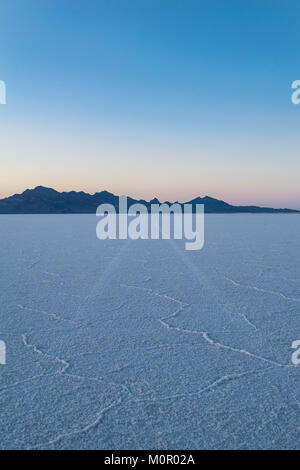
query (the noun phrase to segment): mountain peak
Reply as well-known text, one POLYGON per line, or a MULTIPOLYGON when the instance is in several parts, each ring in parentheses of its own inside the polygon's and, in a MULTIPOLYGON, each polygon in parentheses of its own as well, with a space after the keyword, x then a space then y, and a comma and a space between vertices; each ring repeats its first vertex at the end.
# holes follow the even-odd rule
POLYGON ((27 190, 24 192, 28 191, 42 193, 58 193, 57 191, 51 188, 47 187, 46 187, 39 185, 34 188, 35 189, 27 190))
POLYGON ((160 202, 158 198, 156 197, 154 197, 150 202, 150 204, 160 204, 160 202))

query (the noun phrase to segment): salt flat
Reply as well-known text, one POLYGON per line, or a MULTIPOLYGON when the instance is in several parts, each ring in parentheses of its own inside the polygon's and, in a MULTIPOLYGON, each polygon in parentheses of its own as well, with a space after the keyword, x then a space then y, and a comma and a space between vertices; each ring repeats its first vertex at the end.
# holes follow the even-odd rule
POLYGON ((119 240, 100 241, 96 237, 96 217, 89 215, 0 215, 0 340, 6 341, 7 365, 0 365, 0 448, 5 449, 290 449, 299 448, 300 367, 292 364, 292 342, 300 338, 300 217, 296 215, 207 215, 204 250, 188 252, 184 250, 184 241, 149 240, 145 241, 119 240))

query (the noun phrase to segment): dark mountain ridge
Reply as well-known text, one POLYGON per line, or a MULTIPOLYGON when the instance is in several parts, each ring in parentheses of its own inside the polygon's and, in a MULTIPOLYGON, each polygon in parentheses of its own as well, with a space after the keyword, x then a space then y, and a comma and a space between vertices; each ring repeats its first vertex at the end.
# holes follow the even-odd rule
MULTIPOLYGON (((51 188, 41 186, 31 189, 27 189, 21 194, 17 194, 0 200, 0 214, 56 214, 95 213, 98 206, 104 203, 111 203, 118 211, 119 197, 107 191, 98 192, 92 195, 81 191, 59 192, 51 188)), ((199 197, 187 202, 195 208, 196 204, 205 204, 205 213, 300 213, 300 211, 289 209, 278 209, 254 206, 234 206, 220 200, 207 196, 203 197, 199 197)), ((144 203, 150 211, 151 204, 159 203, 159 199, 155 198, 150 201, 138 200, 128 197, 128 207, 135 203, 144 203)), ((173 203, 165 202, 169 205, 173 203)))

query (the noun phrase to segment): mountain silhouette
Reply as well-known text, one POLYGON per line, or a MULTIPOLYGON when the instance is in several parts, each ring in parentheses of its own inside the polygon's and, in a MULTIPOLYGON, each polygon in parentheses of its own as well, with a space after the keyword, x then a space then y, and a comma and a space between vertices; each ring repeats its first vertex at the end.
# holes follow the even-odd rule
MULTIPOLYGON (((98 206, 104 203, 111 203, 118 211, 119 197, 107 191, 98 192, 92 195, 81 191, 59 192, 51 188, 41 186, 35 188, 26 190, 21 194, 17 194, 0 200, 0 214, 56 214, 95 213, 98 206)), ((300 213, 299 211, 288 209, 278 209, 254 206, 234 206, 220 200, 207 196, 203 198, 199 197, 187 202, 195 208, 196 204, 205 204, 205 213, 300 213)), ((128 197, 128 207, 135 203, 143 203, 150 210, 151 204, 159 204, 159 200, 155 198, 148 202, 144 200, 138 200, 128 197)), ((165 203, 171 205, 169 201, 165 203)))

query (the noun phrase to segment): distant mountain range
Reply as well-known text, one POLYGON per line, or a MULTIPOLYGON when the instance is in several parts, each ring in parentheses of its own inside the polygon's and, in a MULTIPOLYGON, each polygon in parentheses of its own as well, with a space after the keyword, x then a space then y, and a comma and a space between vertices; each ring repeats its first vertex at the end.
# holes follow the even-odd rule
MULTIPOLYGON (((98 192, 93 195, 83 192, 77 192, 73 191, 67 192, 59 192, 53 189, 40 186, 33 189, 27 189, 21 194, 17 194, 0 200, 0 214, 55 214, 88 213, 95 213, 98 206, 103 203, 108 203, 113 204, 116 209, 118 208, 119 197, 109 192, 105 191, 98 192)), ((198 204, 205 204, 205 213, 300 213, 299 211, 288 209, 280 209, 252 206, 234 206, 220 200, 206 196, 204 198, 199 197, 187 202, 195 207, 198 204)), ((138 203, 144 203, 150 211, 150 205, 160 201, 156 198, 150 201, 138 200, 128 197, 128 208, 131 204, 138 203)), ((173 204, 167 201, 167 204, 173 204)))

